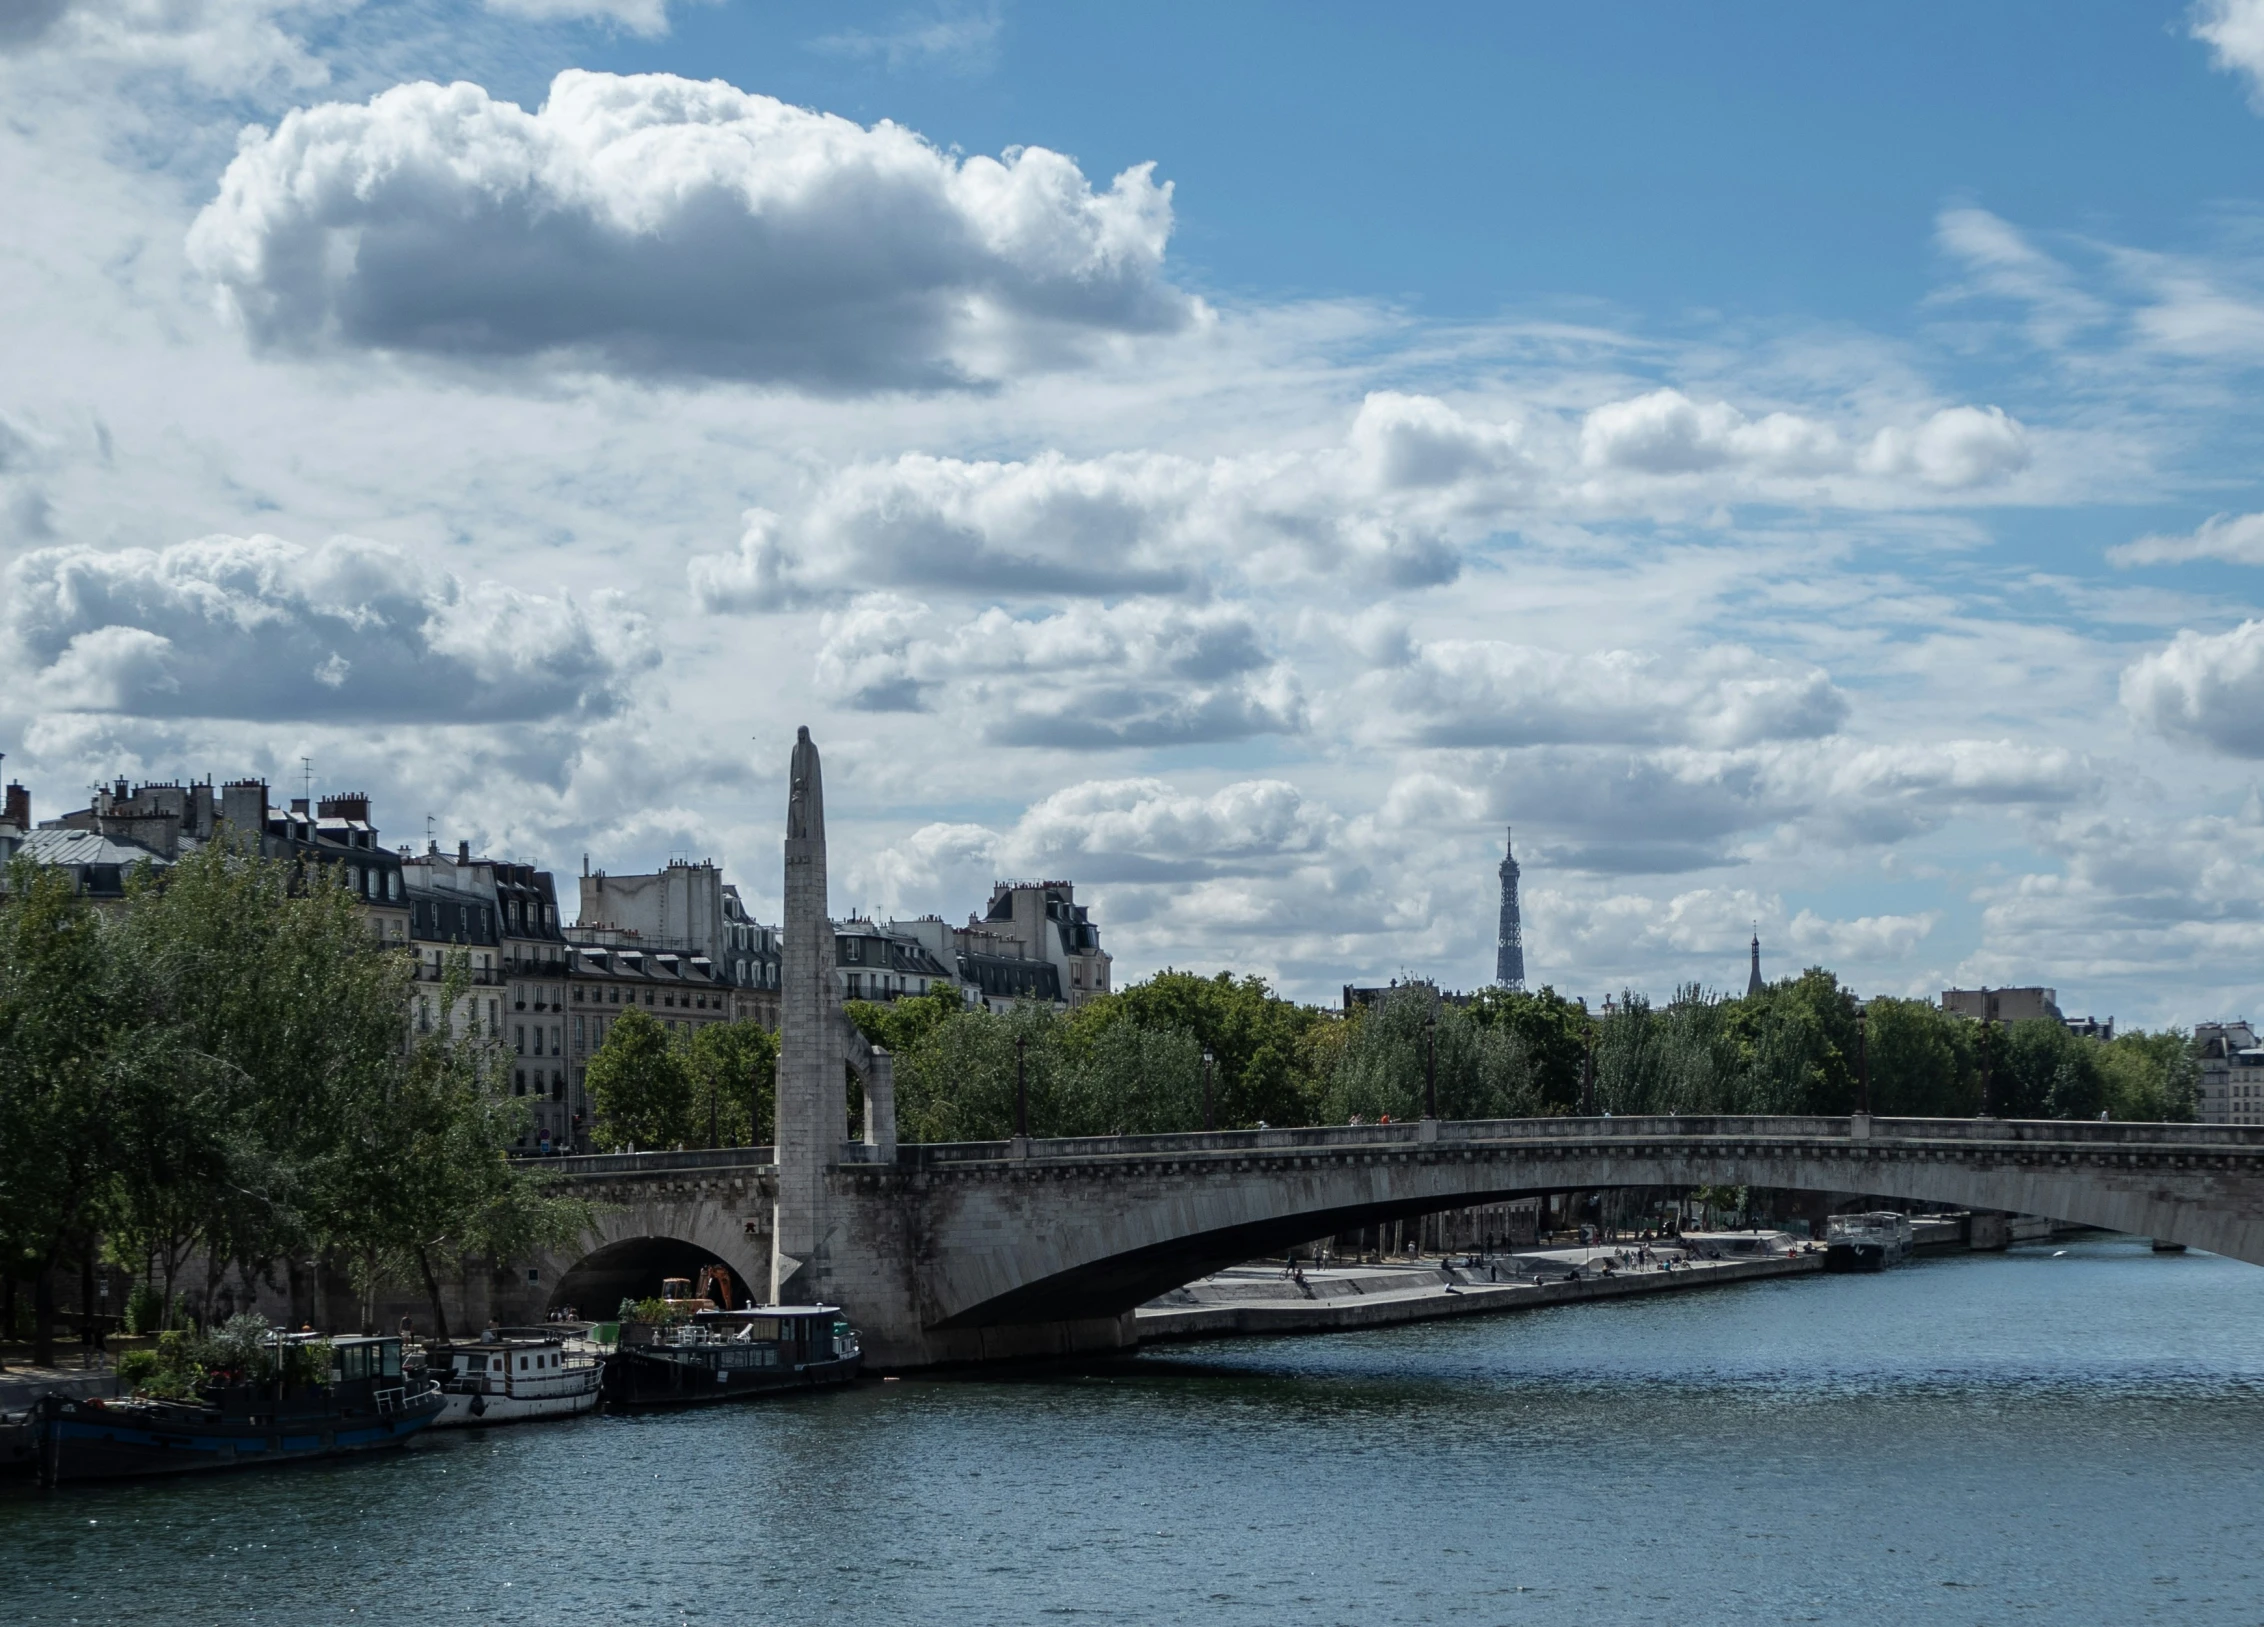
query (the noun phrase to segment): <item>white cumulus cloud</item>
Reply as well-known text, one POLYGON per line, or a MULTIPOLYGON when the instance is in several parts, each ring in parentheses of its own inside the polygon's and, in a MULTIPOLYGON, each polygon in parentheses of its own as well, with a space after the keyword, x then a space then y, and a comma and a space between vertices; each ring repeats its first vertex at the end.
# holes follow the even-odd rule
POLYGON ((159 550, 42 549, 23 556, 10 570, 1 621, 18 679, 49 708, 172 717, 489 723, 606 715, 620 705, 623 681, 655 659, 642 623, 608 601, 595 607, 432 571, 398 548, 343 538, 310 548, 269 536, 214 536, 159 550))
POLYGON ((2167 647, 2142 657, 2124 671, 2121 681, 2122 704, 2143 724, 2171 738, 2201 742, 2234 757, 2264 758, 2264 620, 2249 620, 2224 633, 2209 635, 2182 629, 2167 647))
POLYGON ((284 349, 369 348, 451 359, 544 358, 633 374, 778 382, 823 391, 961 386, 1079 359, 1094 338, 1173 331, 1195 319, 1199 307, 1162 280, 1171 190, 1138 165, 1097 193, 1071 159, 1036 146, 959 159, 891 122, 868 127, 713 82, 568 70, 534 113, 469 84, 400 84, 363 104, 330 103, 292 111, 271 131, 251 130, 189 235, 190 256, 256 343, 284 349))

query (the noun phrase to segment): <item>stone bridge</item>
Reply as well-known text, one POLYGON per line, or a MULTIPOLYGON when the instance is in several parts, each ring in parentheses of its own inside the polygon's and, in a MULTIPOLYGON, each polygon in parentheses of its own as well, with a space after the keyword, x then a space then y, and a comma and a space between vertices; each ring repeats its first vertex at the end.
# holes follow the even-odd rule
MULTIPOLYGON (((809 1288, 843 1307, 863 1331, 874 1365, 894 1367, 1118 1347, 1130 1341, 1133 1306, 1221 1266, 1371 1224, 1546 1193, 1624 1187, 1734 1185, 1883 1196, 2050 1217, 2170 1240, 2264 1265, 2264 1129, 2231 1126, 1861 1118, 1557 1118, 892 1147, 845 1144, 823 1169, 812 1250, 826 1269, 809 1288)), ((760 1294, 773 1269, 780 1182, 772 1148, 598 1156, 547 1161, 571 1189, 601 1206, 587 1249, 536 1263, 530 1297, 600 1309, 712 1257, 760 1294)))

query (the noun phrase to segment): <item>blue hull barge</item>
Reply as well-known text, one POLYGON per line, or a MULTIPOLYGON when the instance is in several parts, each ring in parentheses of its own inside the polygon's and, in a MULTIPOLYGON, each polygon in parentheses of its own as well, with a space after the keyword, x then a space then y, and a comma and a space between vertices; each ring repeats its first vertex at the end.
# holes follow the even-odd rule
POLYGON ((445 1401, 437 1383, 403 1378, 399 1338, 344 1338, 331 1341, 333 1360, 329 1383, 290 1385, 275 1381, 213 1385, 191 1400, 48 1397, 33 1412, 31 1424, 40 1477, 45 1485, 228 1468, 335 1456, 401 1446, 440 1415, 445 1401))

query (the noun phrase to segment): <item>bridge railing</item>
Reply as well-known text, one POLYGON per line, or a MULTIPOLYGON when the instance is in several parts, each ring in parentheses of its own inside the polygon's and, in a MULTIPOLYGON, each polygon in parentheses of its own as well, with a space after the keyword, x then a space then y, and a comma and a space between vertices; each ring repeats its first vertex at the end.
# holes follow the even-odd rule
MULTIPOLYGON (((1152 1135, 1031 1140, 1026 1155, 1034 1159, 1134 1158, 1298 1151, 1324 1152, 1428 1143, 1447 1145, 1511 1142, 1551 1144, 1660 1140, 1842 1141, 1864 1132, 1871 1138, 1965 1142, 2218 1147, 2264 1147, 2264 1127, 2123 1122, 1981 1120, 1810 1116, 1631 1115, 1400 1123, 1152 1135)), ((1015 1158, 1015 1142, 903 1144, 898 1151, 899 1167, 932 1167, 1015 1158)))
POLYGON ((521 1161, 522 1167, 541 1173, 586 1177, 674 1170, 696 1170, 775 1165, 775 1150, 767 1145, 754 1147, 573 1155, 530 1158, 521 1161))
MULTIPOLYGON (((1657 1141, 1798 1141, 1868 1139, 1888 1141, 2212 1149, 2264 1148, 2264 1127, 2112 1121, 1887 1118, 1792 1116, 1635 1115, 1396 1123, 1107 1137, 1033 1139, 1023 1147, 1012 1141, 899 1144, 895 1168, 913 1170, 1021 1159, 1071 1160, 1203 1157, 1307 1151, 1321 1154, 1417 1145, 1538 1144, 1657 1141)), ((764 1147, 576 1155, 526 1160, 534 1169, 579 1177, 768 1166, 775 1162, 774 1148, 764 1147)), ((842 1148, 841 1164, 875 1164, 877 1150, 852 1143, 842 1148)))

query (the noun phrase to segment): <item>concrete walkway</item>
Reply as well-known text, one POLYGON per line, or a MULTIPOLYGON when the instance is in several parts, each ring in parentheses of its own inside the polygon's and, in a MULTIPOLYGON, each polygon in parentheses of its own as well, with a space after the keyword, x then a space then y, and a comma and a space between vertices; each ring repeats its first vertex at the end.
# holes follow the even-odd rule
POLYGON ((1822 1252, 1764 1259, 1691 1262, 1670 1271, 1656 1267, 1591 1274, 1592 1262, 1617 1253, 1614 1248, 1548 1250, 1543 1276, 1488 1282, 1486 1269, 1430 1263, 1307 1270, 1304 1290, 1274 1268, 1235 1267, 1137 1308, 1135 1321, 1141 1343, 1231 1336, 1332 1331, 1711 1286, 1822 1271, 1822 1252), (1566 1278, 1575 1265, 1586 1266, 1573 1281, 1566 1278))
POLYGON ((50 1392, 72 1397, 109 1397, 119 1392, 114 1368, 84 1369, 74 1366, 52 1369, 10 1363, 0 1374, 0 1413, 20 1411, 50 1392))

